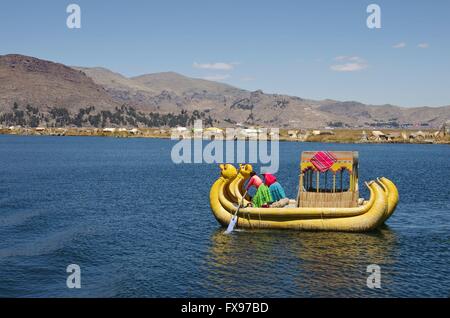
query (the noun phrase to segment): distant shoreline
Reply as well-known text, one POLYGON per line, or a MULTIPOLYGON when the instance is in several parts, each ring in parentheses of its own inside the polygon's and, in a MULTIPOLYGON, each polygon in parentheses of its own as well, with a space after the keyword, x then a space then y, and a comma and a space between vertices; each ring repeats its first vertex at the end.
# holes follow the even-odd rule
MULTIPOLYGON (((422 130, 404 129, 386 129, 382 130, 360 129, 307 130, 280 129, 279 134, 279 141, 298 142, 342 143, 362 144, 385 144, 389 143, 398 144, 450 144, 450 135, 435 130, 427 129, 422 130)), ((145 128, 134 129, 114 128, 105 129, 93 128, 1 128, 0 135, 39 136, 81 136, 104 137, 127 138, 140 138, 171 139, 171 129, 145 128)), ((179 132, 179 139, 189 139, 185 134, 179 132)), ((234 140, 246 140, 241 137, 234 140)), ((202 138, 206 140, 212 140, 209 138, 202 138)))

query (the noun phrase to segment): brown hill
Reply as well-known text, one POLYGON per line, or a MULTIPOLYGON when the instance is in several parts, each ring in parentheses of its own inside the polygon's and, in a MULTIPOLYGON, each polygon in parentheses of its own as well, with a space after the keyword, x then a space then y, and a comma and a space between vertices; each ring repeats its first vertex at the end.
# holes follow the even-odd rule
POLYGON ((15 102, 20 105, 29 104, 45 111, 54 107, 63 107, 73 111, 78 111, 79 108, 90 106, 94 106, 99 109, 110 109, 119 105, 106 91, 103 87, 97 84, 82 72, 61 64, 30 57, 19 55, 6 55, 0 57, 0 111, 8 111, 15 102))
POLYGON ((191 78, 172 72, 142 75, 134 78, 127 78, 103 69, 82 69, 97 83, 103 86, 117 98, 124 102, 131 103, 146 110, 166 112, 175 112, 185 109, 189 111, 199 110, 206 111, 223 125, 231 125, 237 123, 264 125, 268 126, 314 128, 332 125, 337 126, 362 127, 423 125, 433 127, 439 127, 450 115, 450 107, 431 107, 407 108, 390 105, 367 105, 353 101, 344 102, 329 100, 320 101, 308 100, 297 97, 275 94, 265 94, 261 91, 250 92, 220 83, 191 78), (122 84, 118 89, 117 82, 122 84))
POLYGON ((191 78, 172 72, 149 74, 131 78, 127 78, 119 74, 100 68, 76 68, 82 70, 98 84, 103 86, 112 96, 121 102, 133 106, 140 110, 165 113, 170 112, 176 113, 185 110, 189 112, 200 111, 217 120, 217 124, 224 126, 234 125, 236 123, 284 127, 296 127, 301 126, 307 128, 322 126, 334 120, 346 121, 347 117, 336 114, 330 114, 316 109, 322 104, 318 102, 284 95, 272 94, 266 94, 261 91, 250 92, 221 83, 191 78))
POLYGON ((31 118, 23 118, 33 116, 33 125, 45 121, 47 125, 94 125, 161 126, 188 125, 198 118, 207 120, 209 124, 228 126, 240 123, 247 125, 256 125, 285 128, 317 128, 329 126, 342 127, 395 127, 413 125, 437 127, 450 118, 450 106, 436 107, 404 108, 390 105, 376 106, 353 102, 342 102, 330 100, 316 101, 286 95, 266 94, 261 91, 250 92, 221 83, 191 78, 172 72, 149 74, 130 78, 103 68, 70 67, 57 63, 19 55, 0 56, 0 116, 0 124, 13 124, 18 122, 30 126, 31 118), (31 108, 24 114, 11 110, 13 103, 18 103, 20 109, 29 104, 38 109, 39 115, 31 108), (54 111, 53 108, 65 108, 69 112, 61 114, 61 110, 54 111), (86 109, 93 106, 96 110, 86 109))

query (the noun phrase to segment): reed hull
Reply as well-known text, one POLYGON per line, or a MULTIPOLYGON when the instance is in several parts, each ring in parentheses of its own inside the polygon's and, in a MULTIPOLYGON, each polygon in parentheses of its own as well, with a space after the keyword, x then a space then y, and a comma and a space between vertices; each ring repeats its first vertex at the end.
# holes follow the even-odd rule
MULTIPOLYGON (((288 229, 295 230, 328 231, 363 232, 373 231, 386 221, 393 213, 398 202, 398 191, 394 184, 388 178, 381 178, 377 181, 366 183, 370 191, 370 199, 360 206, 351 208, 242 208, 238 214, 237 228, 249 229, 288 229)), ((239 174, 233 170, 233 165, 221 165, 222 175, 213 185, 210 192, 210 203, 212 211, 215 217, 222 226, 228 225, 237 208, 237 203, 242 199, 243 184, 248 176, 241 168, 239 174)), ((244 206, 248 201, 244 198, 244 206)))

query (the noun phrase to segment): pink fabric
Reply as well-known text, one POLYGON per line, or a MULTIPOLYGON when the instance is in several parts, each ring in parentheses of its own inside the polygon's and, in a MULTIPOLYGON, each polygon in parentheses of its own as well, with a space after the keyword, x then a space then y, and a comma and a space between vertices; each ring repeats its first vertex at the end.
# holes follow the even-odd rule
POLYGON ((337 160, 334 154, 330 152, 329 152, 319 151, 321 152, 317 152, 311 159, 311 163, 321 172, 324 172, 331 168, 331 167, 337 160))
POLYGON ((277 179, 274 175, 273 175, 269 173, 264 173, 263 175, 265 179, 265 184, 269 187, 278 180, 277 179))
POLYGON ((246 187, 246 191, 247 190, 252 186, 256 186, 255 187, 257 190, 262 183, 263 183, 261 179, 257 175, 253 175, 255 176, 251 177, 246 187))

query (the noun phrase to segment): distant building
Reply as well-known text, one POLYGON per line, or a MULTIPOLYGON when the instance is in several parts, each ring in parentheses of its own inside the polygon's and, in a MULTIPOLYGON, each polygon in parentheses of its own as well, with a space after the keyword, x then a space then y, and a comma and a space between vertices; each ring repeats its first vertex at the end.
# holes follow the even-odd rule
POLYGON ((224 130, 216 127, 210 127, 203 130, 203 139, 213 140, 218 139, 223 139, 224 137, 224 130))
POLYGON ((371 134, 371 139, 377 141, 388 140, 388 138, 386 134, 381 131, 372 131, 371 134))
POLYGON ((446 136, 450 135, 450 120, 447 120, 442 126, 439 132, 441 136, 446 136))
POLYGON ((238 136, 241 139, 258 139, 259 134, 263 134, 263 130, 258 128, 250 127, 249 128, 243 129, 240 130, 238 136))
POLYGON ((387 140, 392 141, 398 139, 402 138, 401 137, 401 133, 397 132, 393 132, 391 133, 390 133, 386 135, 387 139, 387 140))
POLYGON ((301 141, 306 141, 310 135, 310 133, 306 130, 300 130, 297 134, 297 138, 301 141))
POLYGON ((297 130, 289 130, 288 133, 289 138, 293 139, 297 139, 299 131, 297 130))
POLYGON ((269 134, 268 133, 268 138, 271 140, 279 140, 279 132, 276 132, 271 130, 269 134))
POLYGON ((172 138, 184 139, 188 138, 187 139, 191 138, 191 134, 189 130, 185 127, 177 126, 179 127, 173 128, 171 130, 172 138))
POLYGON ((361 141, 363 142, 368 141, 368 137, 366 131, 363 131, 361 137, 361 141))
POLYGON ((185 127, 178 126, 178 127, 170 129, 174 132, 181 133, 186 132, 189 130, 185 127))
POLYGON ((409 135, 409 139, 412 140, 424 140, 427 136, 424 132, 420 131, 419 131, 415 133, 410 133, 409 135))
POLYGON ((408 139, 408 137, 406 133, 407 132, 402 132, 401 135, 401 137, 404 141, 408 139))
POLYGON ((214 127, 210 127, 208 128, 207 128, 203 131, 207 132, 219 134, 223 133, 223 129, 218 128, 214 127))
POLYGON ((313 130, 312 133, 312 135, 316 136, 321 135, 333 135, 336 134, 332 131, 328 130, 323 131, 319 130, 313 130))

